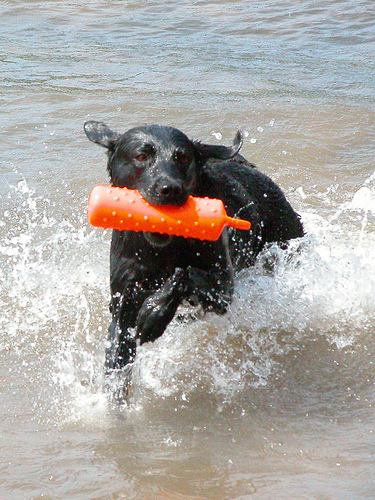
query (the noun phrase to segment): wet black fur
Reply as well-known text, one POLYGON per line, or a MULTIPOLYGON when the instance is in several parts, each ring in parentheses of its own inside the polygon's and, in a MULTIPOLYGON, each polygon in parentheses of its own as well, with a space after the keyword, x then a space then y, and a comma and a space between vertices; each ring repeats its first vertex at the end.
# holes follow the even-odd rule
POLYGON ((111 304, 112 321, 109 330, 109 340, 106 355, 107 374, 121 369, 134 360, 137 342, 153 341, 163 333, 181 303, 185 300, 201 304, 204 309, 221 314, 225 312, 232 299, 234 273, 253 264, 255 257, 268 242, 286 243, 290 239, 304 236, 300 220, 277 185, 238 154, 243 139, 238 132, 232 147, 213 146, 191 141, 181 132, 174 128, 154 125, 134 128, 123 134, 114 133, 104 123, 89 121, 84 126, 87 137, 92 141, 106 148, 108 152, 108 169, 112 185, 139 190, 147 201, 155 205, 183 205, 189 195, 223 199, 228 215, 250 220, 251 231, 226 230, 217 242, 212 242, 127 231, 113 231, 110 256, 111 304))

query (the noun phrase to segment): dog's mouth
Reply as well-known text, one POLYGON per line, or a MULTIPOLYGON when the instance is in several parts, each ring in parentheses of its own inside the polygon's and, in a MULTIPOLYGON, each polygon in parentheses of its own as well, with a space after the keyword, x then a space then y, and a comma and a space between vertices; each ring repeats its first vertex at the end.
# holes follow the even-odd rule
POLYGON ((143 233, 145 238, 148 243, 155 247, 164 247, 168 245, 171 241, 173 237, 172 235, 164 234, 149 232, 145 232, 143 233))

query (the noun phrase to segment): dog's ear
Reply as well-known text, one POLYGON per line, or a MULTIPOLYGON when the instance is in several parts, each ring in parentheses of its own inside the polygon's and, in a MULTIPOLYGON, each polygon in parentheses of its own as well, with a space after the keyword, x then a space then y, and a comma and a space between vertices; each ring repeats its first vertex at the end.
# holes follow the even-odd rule
POLYGON ((120 138, 120 134, 112 131, 108 126, 101 122, 93 121, 87 121, 84 125, 84 130, 86 135, 90 141, 108 149, 112 149, 116 141, 120 138))
POLYGON ((231 147, 228 147, 220 145, 209 145, 203 144, 199 142, 193 142, 196 149, 200 158, 205 162, 210 158, 226 160, 231 158, 237 154, 242 147, 243 139, 242 133, 238 130, 231 147))

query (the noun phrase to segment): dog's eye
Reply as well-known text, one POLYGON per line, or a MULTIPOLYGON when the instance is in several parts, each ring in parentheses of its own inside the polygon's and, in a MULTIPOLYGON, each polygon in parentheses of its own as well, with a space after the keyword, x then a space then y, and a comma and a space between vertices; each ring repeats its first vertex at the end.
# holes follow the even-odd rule
POLYGON ((145 162, 149 159, 149 155, 145 153, 140 153, 139 155, 135 156, 135 159, 140 162, 145 162))
POLYGON ((190 162, 190 158, 189 155, 183 152, 179 151, 175 152, 175 160, 181 164, 186 165, 190 162))

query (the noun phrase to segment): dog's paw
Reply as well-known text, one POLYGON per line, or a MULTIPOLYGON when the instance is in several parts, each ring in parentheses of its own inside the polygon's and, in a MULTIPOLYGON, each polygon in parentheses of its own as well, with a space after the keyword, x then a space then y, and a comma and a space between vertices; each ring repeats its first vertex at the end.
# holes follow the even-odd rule
POLYGON ((178 307, 184 298, 186 285, 185 280, 186 271, 182 269, 176 269, 174 273, 159 290, 145 300, 139 311, 137 319, 137 329, 136 338, 140 339, 141 344, 148 341, 154 341, 162 334, 169 323, 172 319, 178 307))

